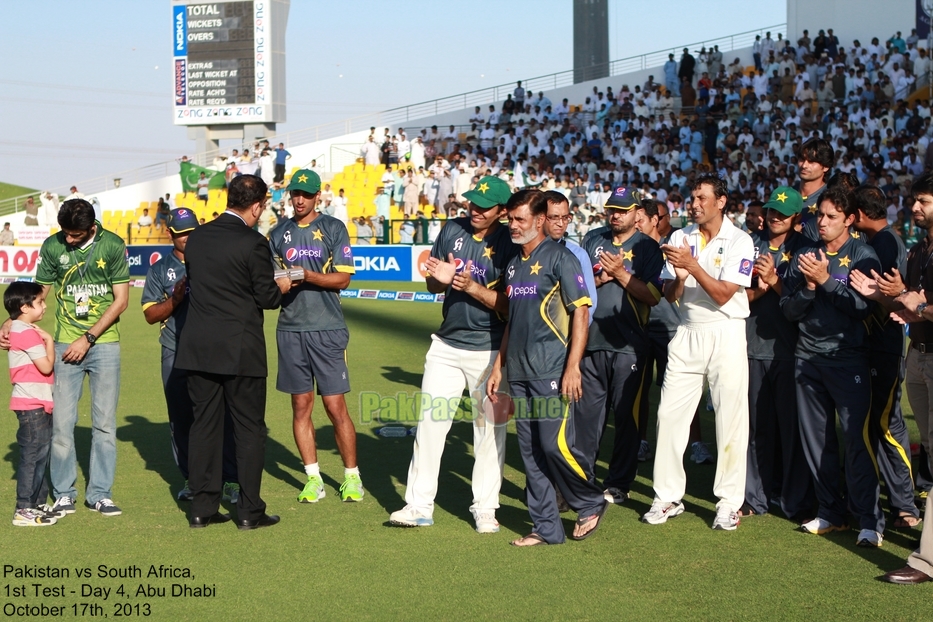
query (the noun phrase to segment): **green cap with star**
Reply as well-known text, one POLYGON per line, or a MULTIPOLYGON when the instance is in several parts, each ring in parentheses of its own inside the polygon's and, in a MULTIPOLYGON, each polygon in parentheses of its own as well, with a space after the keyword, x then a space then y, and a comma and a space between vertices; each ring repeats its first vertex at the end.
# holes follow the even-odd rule
POLYGON ((803 208, 803 201, 799 192, 791 187, 785 186, 779 186, 772 192, 768 201, 764 206, 764 209, 773 209, 787 216, 799 214, 803 208))
POLYGON ((285 188, 289 191, 298 190, 306 192, 310 194, 315 194, 320 191, 321 183, 320 176, 314 171, 307 169, 300 169, 292 175, 289 185, 285 188))
POLYGON ((485 176, 478 181, 474 189, 464 192, 462 196, 482 209, 489 209, 498 206, 504 206, 508 201, 511 196, 511 190, 506 182, 494 176, 485 176))

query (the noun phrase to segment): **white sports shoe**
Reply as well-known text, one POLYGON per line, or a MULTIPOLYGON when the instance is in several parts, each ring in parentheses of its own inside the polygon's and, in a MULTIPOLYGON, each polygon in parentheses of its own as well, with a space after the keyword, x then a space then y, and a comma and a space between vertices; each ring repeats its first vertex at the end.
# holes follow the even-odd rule
POLYGON ((857 545, 863 547, 881 547, 883 542, 883 537, 881 533, 870 529, 862 529, 859 534, 857 540, 857 545))
POLYGON ((419 527, 430 526, 434 524, 433 518, 422 514, 409 505, 406 505, 405 507, 391 514, 389 520, 390 523, 397 526, 410 527, 419 527))
POLYGON ((824 519, 817 517, 805 523, 800 526, 801 531, 817 535, 824 535, 831 532, 847 530, 847 526, 837 526, 824 519))
POLYGON ((736 530, 740 522, 740 518, 736 512, 725 509, 719 509, 712 524, 712 530, 736 530))
POLYGON ((647 513, 642 516, 641 521, 645 523, 655 525, 665 523, 668 519, 679 515, 684 512, 684 504, 680 501, 668 503, 655 500, 647 513))
POLYGON ((500 528, 499 524, 495 518, 494 512, 482 512, 475 515, 476 532, 481 534, 494 533, 499 532, 500 528))

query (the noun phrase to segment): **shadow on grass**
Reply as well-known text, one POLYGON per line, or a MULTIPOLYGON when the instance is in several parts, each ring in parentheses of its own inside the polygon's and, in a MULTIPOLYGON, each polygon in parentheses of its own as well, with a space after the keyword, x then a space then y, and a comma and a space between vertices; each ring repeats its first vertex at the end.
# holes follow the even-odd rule
POLYGON ((348 323, 356 323, 379 327, 380 332, 390 331, 397 334, 403 339, 422 340, 437 329, 438 323, 435 318, 427 318, 419 320, 412 316, 406 317, 393 316, 390 322, 386 322, 386 317, 378 305, 345 305, 341 308, 348 323))
MULTIPOLYGON (((78 466, 80 470, 79 480, 75 483, 76 489, 81 490, 80 482, 84 481, 86 490, 86 483, 88 479, 91 441, 91 432, 89 428, 76 426, 74 440, 78 466)), ((19 466, 20 454, 18 444, 15 442, 8 444, 8 453, 4 455, 3 459, 11 464, 11 480, 16 480, 17 472, 19 466)), ((49 490, 50 495, 55 495, 50 483, 49 490)), ((46 477, 50 477, 47 471, 46 477)))
POLYGON ((387 380, 393 383, 398 384, 412 386, 420 389, 422 382, 422 374, 407 371, 400 367, 394 366, 382 366, 383 371, 382 376, 387 380))
MULTIPOLYGON (((185 482, 174 460, 171 447, 171 438, 168 422, 154 422, 140 415, 131 415, 126 417, 127 424, 118 428, 117 435, 119 440, 132 443, 144 462, 145 468, 158 474, 166 485, 167 493, 175 499, 173 491, 179 490, 185 482)), ((266 437, 265 472, 274 477, 300 490, 304 484, 292 471, 282 465, 302 464, 295 452, 271 438, 266 437)), ((177 502, 180 509, 186 509, 189 505, 184 502, 177 502)), ((90 442, 88 431, 88 448, 90 442)))

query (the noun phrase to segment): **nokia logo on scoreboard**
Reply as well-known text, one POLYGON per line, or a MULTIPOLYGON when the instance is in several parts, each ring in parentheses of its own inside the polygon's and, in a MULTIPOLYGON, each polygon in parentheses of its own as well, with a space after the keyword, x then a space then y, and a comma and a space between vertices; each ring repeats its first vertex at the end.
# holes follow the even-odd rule
POLYGON ((173 6, 173 13, 174 37, 174 56, 179 57, 187 56, 187 35, 186 6, 173 6))

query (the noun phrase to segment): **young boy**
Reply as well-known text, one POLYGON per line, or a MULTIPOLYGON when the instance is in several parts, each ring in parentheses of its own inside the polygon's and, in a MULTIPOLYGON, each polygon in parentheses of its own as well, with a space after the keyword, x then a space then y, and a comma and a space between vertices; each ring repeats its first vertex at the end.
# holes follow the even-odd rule
POLYGON ((45 503, 48 496, 48 484, 45 475, 49 460, 51 441, 53 399, 52 395, 54 355, 54 339, 45 331, 33 325, 44 317, 46 305, 42 292, 42 286, 32 282, 18 281, 11 284, 4 294, 4 305, 12 320, 8 358, 11 381, 13 385, 10 406, 19 420, 17 440, 20 450, 20 460, 18 472, 16 510, 11 523, 15 526, 45 526, 55 524, 58 518, 45 503))

